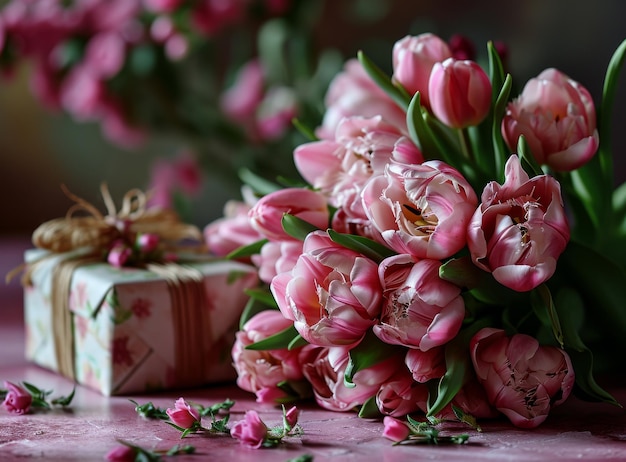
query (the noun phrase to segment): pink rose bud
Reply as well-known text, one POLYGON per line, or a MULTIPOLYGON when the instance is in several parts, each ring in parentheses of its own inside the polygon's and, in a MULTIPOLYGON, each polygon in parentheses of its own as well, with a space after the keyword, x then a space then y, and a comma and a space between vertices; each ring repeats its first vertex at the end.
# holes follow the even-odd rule
POLYGON ((533 428, 539 425, 546 419, 551 408, 565 401, 571 393, 574 383, 574 371, 569 357, 565 351, 553 346, 540 346, 537 340, 525 334, 516 334, 508 338, 504 330, 483 327, 472 339, 470 343, 471 358, 479 381, 485 389, 488 399, 493 406, 508 417, 514 425, 524 428, 533 428))
POLYGON ((297 424, 299 415, 299 410, 294 406, 285 412, 285 419, 288 425, 292 428, 297 424))
POLYGON ((260 418, 257 412, 252 410, 246 412, 244 420, 238 422, 234 424, 231 430, 231 436, 239 440, 242 445, 255 449, 257 449, 261 447, 267 435, 268 430, 266 425, 260 418))
POLYGON ((22 415, 29 412, 32 401, 32 395, 26 390, 20 386, 8 381, 4 381, 4 388, 6 389, 7 393, 4 400, 3 405, 9 413, 17 415, 22 415))
POLYGON ((137 236, 136 243, 138 249, 143 253, 149 253, 154 251, 158 246, 160 240, 158 235, 151 233, 142 233, 137 236))
POLYGON ((431 108, 434 115, 445 124, 453 128, 465 128, 469 126, 477 125, 488 115, 491 105, 492 87, 488 76, 478 64, 472 61, 449 58, 442 63, 436 63, 433 67, 428 86, 431 108))
POLYGON ((119 268, 124 266, 129 260, 132 255, 132 249, 127 246, 121 241, 115 243, 109 252, 107 258, 108 263, 111 265, 119 268))
POLYGON ((410 434, 410 430, 406 424, 399 420, 393 417, 389 416, 385 416, 383 420, 384 425, 383 436, 388 439, 395 442, 400 442, 406 440, 410 434))
POLYGON ((185 429, 190 429, 200 424, 200 418, 199 411, 191 406, 181 397, 175 403, 175 407, 166 409, 166 412, 173 424, 185 429))
POLYGON ((511 150, 515 151, 519 136, 523 135, 528 143, 533 156, 540 165, 547 165, 556 171, 571 171, 583 165, 591 159, 596 152, 599 144, 594 103, 590 94, 582 85, 555 69, 547 69, 526 84, 520 96, 508 105, 502 124, 502 133, 511 150))
POLYGON ((113 448, 106 454, 105 459, 110 462, 133 462, 136 460, 137 452, 134 448, 124 445, 118 445, 113 448))
POLYGON ((252 208, 249 213, 251 224, 259 233, 271 240, 291 240, 295 239, 283 231, 282 220, 285 214, 293 215, 321 229, 328 228, 329 214, 326 198, 321 194, 311 190, 302 188, 286 188, 271 193, 260 199, 252 208))
POLYGON ((555 272, 558 257, 566 248, 570 235, 569 226, 561 195, 560 186, 556 179, 547 175, 539 175, 530 179, 523 169, 517 156, 512 155, 505 165, 505 183, 501 185, 494 181, 486 185, 482 194, 482 203, 475 212, 468 227, 467 241, 472 260, 479 268, 492 273, 494 278, 503 285, 517 291, 529 291, 549 279, 555 272))
POLYGON ((437 36, 430 33, 426 33, 416 36, 407 36, 394 44, 392 57, 393 73, 393 80, 401 84, 411 95, 419 91, 421 95, 421 103, 425 108, 430 108, 429 87, 429 79, 434 63, 442 62, 453 55, 447 43, 437 36))

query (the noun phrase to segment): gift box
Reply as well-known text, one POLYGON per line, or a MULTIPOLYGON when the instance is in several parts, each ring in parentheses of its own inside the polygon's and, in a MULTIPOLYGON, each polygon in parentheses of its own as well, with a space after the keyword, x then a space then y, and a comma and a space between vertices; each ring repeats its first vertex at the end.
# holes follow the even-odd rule
POLYGON ((152 265, 143 268, 117 267, 70 253, 52 254, 40 249, 33 249, 26 252, 26 262, 38 261, 30 273, 31 284, 25 287, 26 357, 31 361, 108 395, 115 395, 199 386, 233 379, 235 375, 231 362, 230 352, 239 318, 247 300, 244 290, 257 284, 257 276, 254 268, 243 263, 219 260, 152 265))

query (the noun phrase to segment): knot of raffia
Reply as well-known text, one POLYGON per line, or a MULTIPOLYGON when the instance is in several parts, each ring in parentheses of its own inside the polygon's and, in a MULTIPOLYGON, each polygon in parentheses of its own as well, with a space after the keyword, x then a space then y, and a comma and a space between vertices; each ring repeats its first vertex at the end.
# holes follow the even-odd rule
POLYGON ((115 266, 136 266, 146 263, 174 259, 177 251, 202 248, 202 234, 197 227, 181 222, 177 214, 171 210, 148 206, 148 196, 136 188, 124 194, 121 207, 118 211, 106 184, 102 184, 100 189, 107 211, 106 215, 100 212, 94 205, 70 192, 66 187, 62 186, 63 191, 74 203, 64 217, 51 220, 40 225, 33 233, 32 240, 36 247, 56 253, 61 253, 85 248, 89 255, 102 258, 115 266))

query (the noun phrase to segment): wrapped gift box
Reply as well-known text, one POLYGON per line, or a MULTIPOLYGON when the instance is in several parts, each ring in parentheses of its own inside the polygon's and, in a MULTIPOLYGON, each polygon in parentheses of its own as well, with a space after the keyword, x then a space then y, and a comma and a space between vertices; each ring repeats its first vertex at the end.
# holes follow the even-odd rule
MULTIPOLYGON (((25 288, 26 357, 42 366, 61 373, 106 395, 118 395, 197 386, 229 380, 235 377, 230 354, 239 318, 248 299, 243 290, 258 284, 255 268, 241 263, 228 261, 209 261, 172 265, 178 274, 167 274, 172 268, 158 271, 129 268, 117 268, 104 263, 88 263, 72 268, 65 288, 61 287, 55 273, 63 262, 70 260, 67 254, 50 255, 35 265, 31 275, 31 285, 25 288), (66 303, 58 303, 60 288, 66 303)), ((38 260, 46 252, 35 248, 26 253, 26 262, 38 260)))

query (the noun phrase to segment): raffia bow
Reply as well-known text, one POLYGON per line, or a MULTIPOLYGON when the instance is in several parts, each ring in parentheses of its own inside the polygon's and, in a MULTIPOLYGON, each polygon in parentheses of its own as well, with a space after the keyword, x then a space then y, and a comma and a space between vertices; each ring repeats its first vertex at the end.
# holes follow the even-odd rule
POLYGON ((62 184, 62 189, 67 196, 75 202, 63 218, 54 219, 40 225, 33 234, 32 240, 36 247, 59 253, 89 247, 97 251, 106 250, 117 240, 125 237, 125 233, 156 234, 174 250, 173 243, 189 239, 200 241, 203 235, 196 226, 182 223, 175 212, 171 210, 147 206, 148 196, 139 189, 132 189, 124 195, 121 208, 118 212, 107 186, 104 182, 100 188, 107 211, 107 215, 103 215, 97 208, 87 201, 73 194, 62 184), (87 212, 87 216, 76 216, 80 211, 87 212))
MULTIPOLYGON (((173 254, 181 250, 198 252, 205 250, 202 240, 202 232, 195 226, 181 222, 177 214, 172 210, 148 206, 148 196, 139 189, 132 189, 123 196, 121 209, 117 210, 106 183, 102 183, 100 189, 107 211, 105 216, 94 205, 70 192, 65 185, 60 185, 66 196, 75 202, 68 210, 65 217, 53 219, 42 224, 33 232, 32 241, 35 247, 53 252, 42 259, 19 266, 6 275, 6 282, 10 281, 13 277, 23 271, 21 281, 23 286, 32 285, 31 276, 38 263, 56 254, 79 250, 84 250, 81 254, 82 258, 91 261, 106 260, 107 253, 116 241, 130 241, 132 237, 141 234, 153 234, 159 237, 160 252, 152 255, 173 254), (192 245, 181 245, 186 240, 196 243, 192 245)), ((142 263, 160 263, 153 259, 142 263)))

